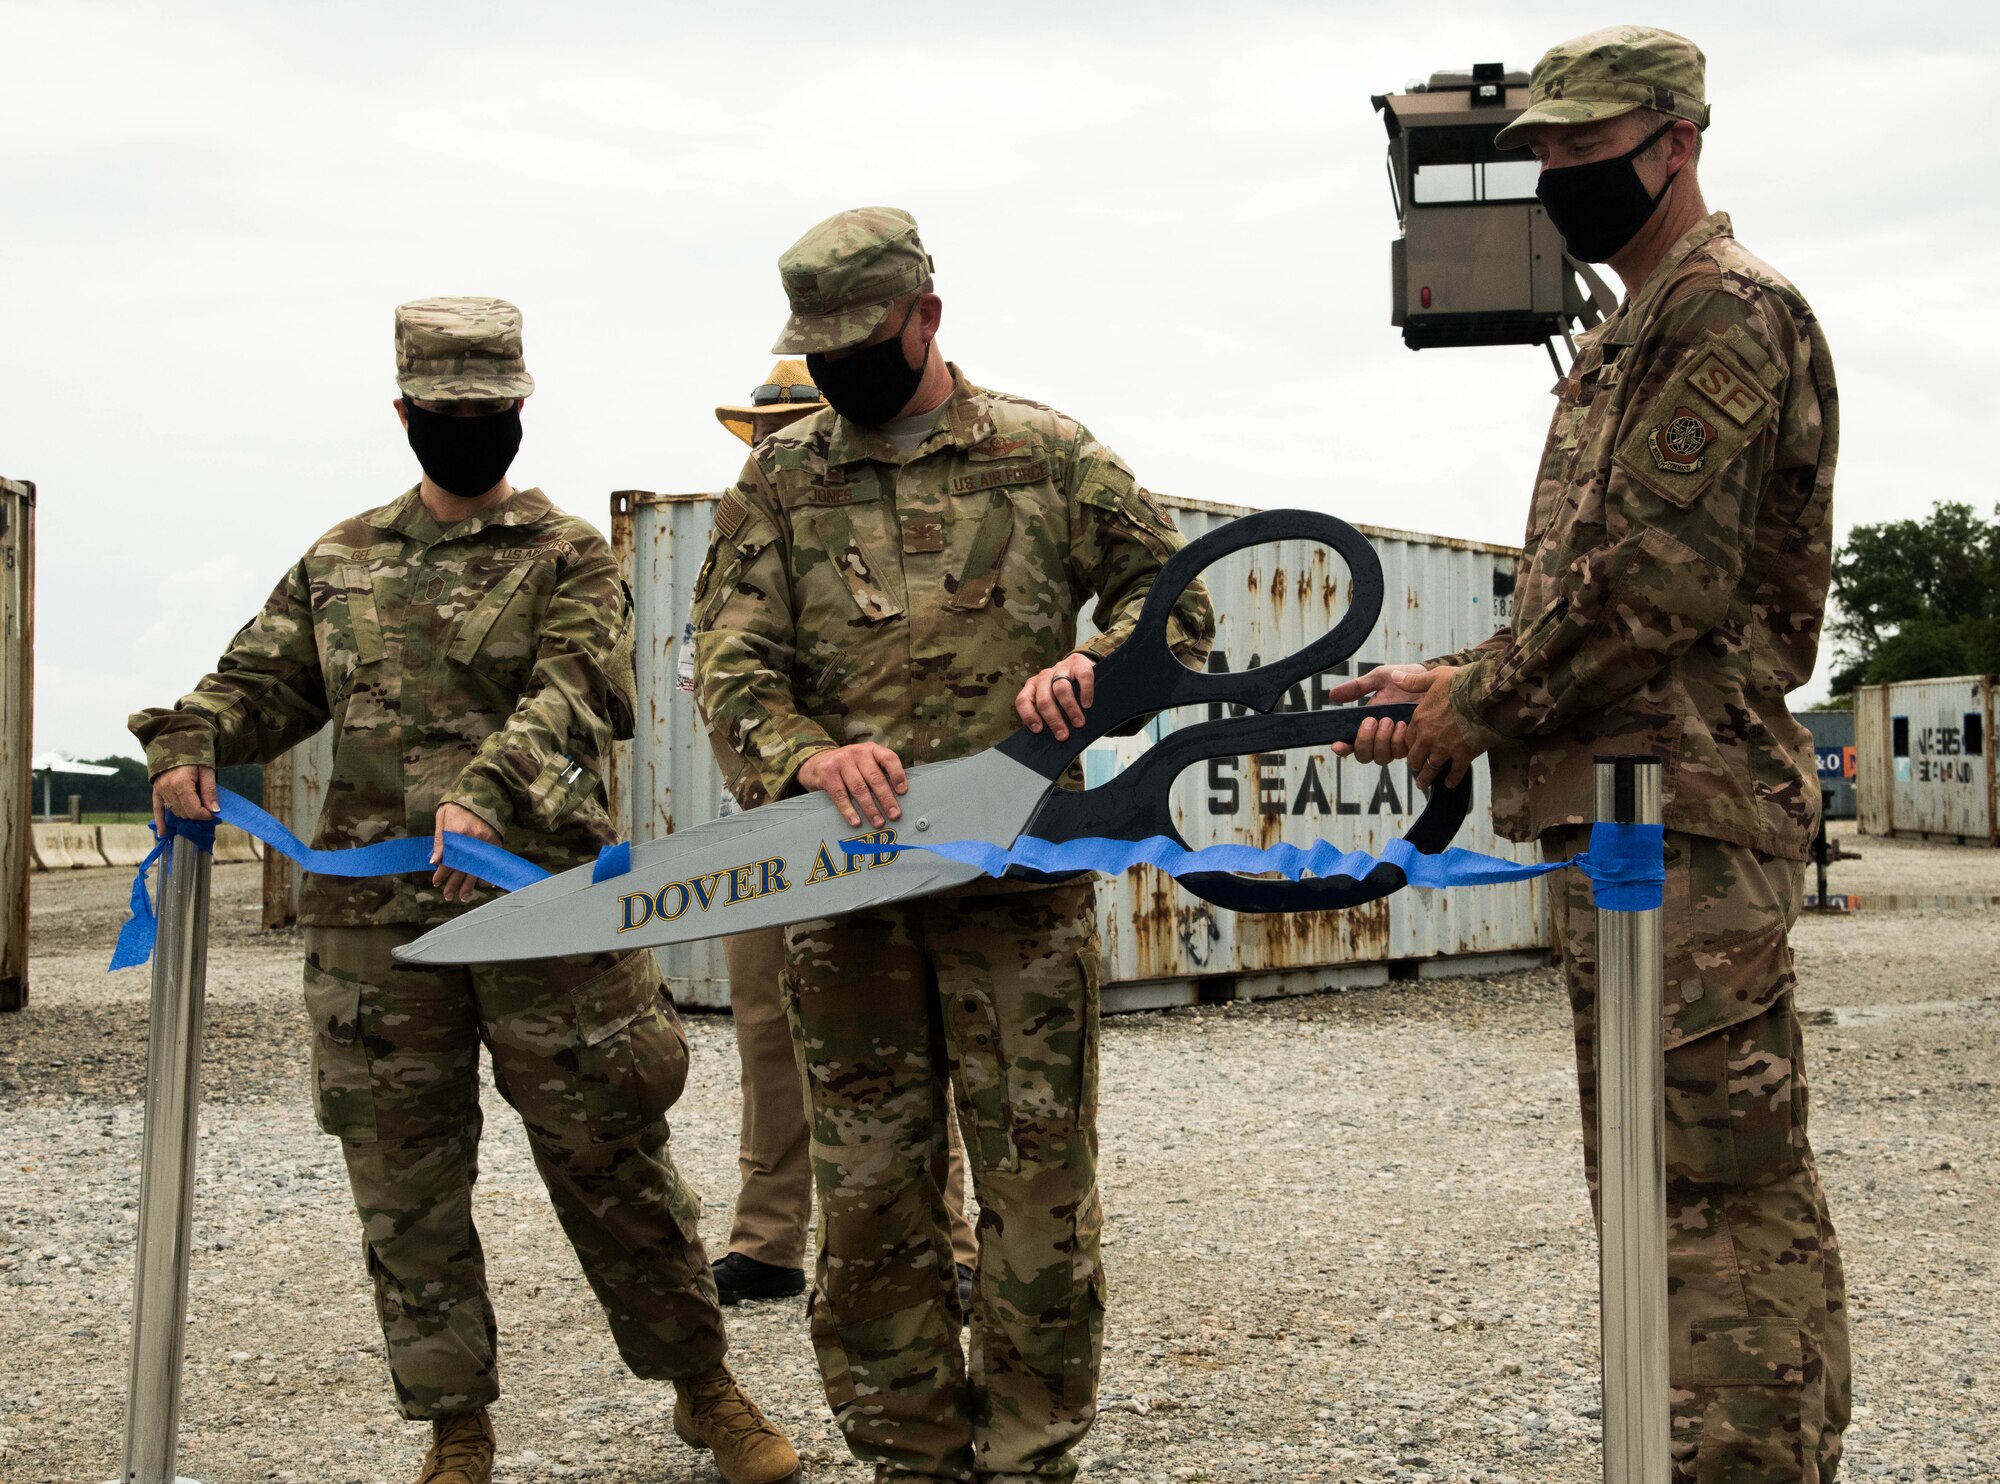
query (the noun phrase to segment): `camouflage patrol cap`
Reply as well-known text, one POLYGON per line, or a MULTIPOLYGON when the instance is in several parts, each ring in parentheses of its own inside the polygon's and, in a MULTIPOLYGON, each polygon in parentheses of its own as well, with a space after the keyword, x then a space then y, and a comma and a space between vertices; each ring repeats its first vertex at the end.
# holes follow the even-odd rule
POLYGON ((524 368, 521 310, 504 300, 480 297, 440 297, 407 302, 396 307, 395 318, 398 386, 405 395, 428 400, 482 400, 527 397, 534 389, 533 380, 524 368))
POLYGON ((1526 129, 1537 124, 1574 124, 1612 119, 1642 107, 1688 120, 1705 130, 1711 113, 1705 100, 1705 56, 1695 44, 1684 37, 1659 29, 1622 25, 1583 35, 1550 48, 1536 65, 1530 78, 1530 107, 1498 133, 1495 145, 1506 150, 1527 145, 1526 129))
POLYGON ((792 313, 772 351, 782 356, 839 350, 866 340, 885 319, 888 303, 918 288, 931 275, 932 265, 911 215, 895 208, 865 207, 842 212, 815 226, 780 256, 779 268, 792 313))

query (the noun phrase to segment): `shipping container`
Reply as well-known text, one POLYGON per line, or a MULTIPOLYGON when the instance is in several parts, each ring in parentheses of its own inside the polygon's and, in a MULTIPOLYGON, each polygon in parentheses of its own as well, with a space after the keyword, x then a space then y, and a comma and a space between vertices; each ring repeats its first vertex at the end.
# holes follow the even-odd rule
MULTIPOLYGON (((267 764, 263 771, 263 808, 301 840, 312 843, 333 768, 333 729, 329 725, 267 764)), ((277 850, 263 851, 262 924, 269 931, 297 924, 303 881, 303 870, 277 850)))
POLYGON ((1824 817, 1829 820, 1855 818, 1857 813, 1855 777, 1857 768, 1854 712, 1850 709, 1833 709, 1794 713, 1795 719, 1807 728, 1813 736, 1824 817))
POLYGON ((0 1012, 24 1008, 29 992, 28 961, 29 896, 32 861, 32 739, 35 486, 29 482, 0 478, 0 892, 0 1012))
MULTIPOLYGON (((711 519, 719 494, 664 495, 622 490, 612 495, 611 542, 633 596, 638 714, 634 741, 614 747, 609 788, 613 819, 627 840, 654 839, 717 816, 724 784, 694 709, 691 668, 681 663, 695 584, 705 556, 711 519)), ((655 950, 676 1002, 686 1005, 727 1008, 727 973, 720 940, 712 939, 655 950)))
MULTIPOLYGON (((1240 915, 1210 907, 1149 867, 1098 882, 1106 1008, 1117 1009, 1296 993, 1411 975, 1505 967, 1546 955, 1546 891, 1540 881, 1446 893, 1405 892, 1349 912, 1240 915)), ((634 593, 640 713, 636 739, 618 750, 612 770, 613 817, 635 839, 655 838, 717 814, 722 782, 696 715, 682 648, 716 494, 666 495, 621 490, 612 500, 612 544, 634 593)), ((1191 845, 1329 841, 1343 849, 1377 850, 1410 827, 1423 803, 1404 766, 1381 769, 1336 758, 1324 748, 1210 760, 1184 773, 1174 789, 1175 822, 1191 845)), ((1515 552, 1512 548, 1361 526, 1382 560, 1386 597, 1375 632, 1351 663, 1294 689, 1285 708, 1322 708, 1331 683, 1374 664, 1441 654, 1479 641, 1509 620, 1515 552)), ((1348 574, 1326 547, 1292 541, 1225 556, 1205 574, 1219 619, 1210 668, 1239 670, 1291 654, 1333 625, 1351 595, 1348 574)), ((720 942, 711 940, 660 950, 663 969, 681 1003, 720 1007, 728 1002, 720 942)), ((1209 719, 1206 707, 1155 718, 1143 735, 1100 742, 1084 755, 1086 785, 1105 782, 1169 727, 1209 719)), ((1483 759, 1475 768, 1474 805, 1456 844, 1516 859, 1534 859, 1533 848, 1499 840, 1491 830, 1489 777, 1483 759)), ((1161 497, 1189 540, 1250 511, 1245 508, 1161 497)))
POLYGON ((1962 676, 1861 687, 1855 700, 1857 802, 1860 832, 1991 846, 2000 843, 1992 746, 1994 676, 1962 676))

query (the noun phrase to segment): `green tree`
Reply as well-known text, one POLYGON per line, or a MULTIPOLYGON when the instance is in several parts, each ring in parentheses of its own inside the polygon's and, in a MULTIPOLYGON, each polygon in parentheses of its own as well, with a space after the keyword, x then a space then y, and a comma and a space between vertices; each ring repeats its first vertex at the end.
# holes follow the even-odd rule
MULTIPOLYGON (((85 813, 122 813, 137 818, 151 817, 151 791, 145 762, 131 757, 109 756, 88 761, 116 769, 114 776, 56 774, 51 781, 51 795, 59 811, 71 793, 80 795, 85 813)), ((255 765, 234 765, 218 770, 219 782, 254 802, 262 803, 262 768, 255 765)), ((41 776, 36 777, 36 808, 40 806, 41 776)))
POLYGON ((1926 517, 1855 527, 1833 558, 1832 595, 1836 610, 1830 628, 1839 648, 1831 688, 1835 698, 1848 698, 1857 686, 1946 675, 2000 671, 2000 519, 1989 524, 1967 504, 1941 501, 1926 517))

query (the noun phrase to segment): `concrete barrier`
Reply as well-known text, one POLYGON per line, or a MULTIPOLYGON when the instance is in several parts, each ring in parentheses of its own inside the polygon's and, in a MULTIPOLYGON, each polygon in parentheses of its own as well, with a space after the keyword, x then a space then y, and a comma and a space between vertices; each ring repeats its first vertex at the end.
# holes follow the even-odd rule
POLYGON ((74 825, 64 822, 38 822, 33 825, 34 854, 46 870, 54 871, 104 866, 108 864, 98 844, 98 830, 96 826, 74 825))
MULTIPOLYGON (((152 850, 154 842, 149 826, 142 824, 79 826, 59 822, 34 824, 31 839, 36 870, 59 870, 109 866, 127 869, 136 868, 152 850)), ((213 858, 222 863, 245 863, 262 860, 262 844, 237 827, 224 824, 218 828, 213 858)))
POLYGON ((255 862, 262 860, 262 848, 260 843, 236 826, 225 824, 218 827, 213 858, 220 863, 255 862))
POLYGON ((116 824, 99 826, 99 849, 110 866, 128 869, 136 868, 152 850, 154 842, 150 827, 143 824, 116 824))

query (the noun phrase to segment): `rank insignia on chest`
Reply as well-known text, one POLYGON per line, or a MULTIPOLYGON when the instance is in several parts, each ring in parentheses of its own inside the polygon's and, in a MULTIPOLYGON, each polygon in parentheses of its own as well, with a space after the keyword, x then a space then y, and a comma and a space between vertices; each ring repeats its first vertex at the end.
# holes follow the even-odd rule
POLYGON ((1683 474, 1698 472, 1702 467, 1704 452, 1716 436, 1716 429, 1685 405, 1678 405, 1665 421, 1651 429, 1648 440, 1649 449, 1656 465, 1663 472, 1683 474))

